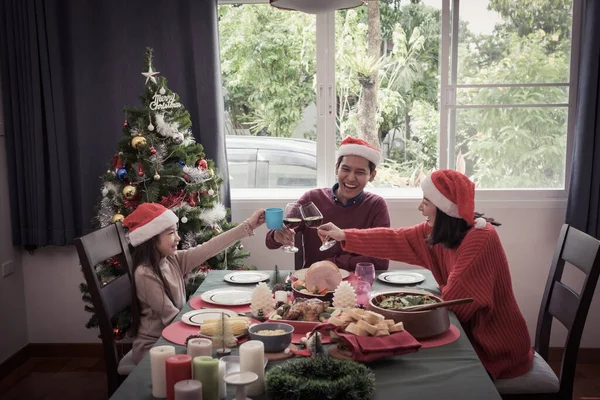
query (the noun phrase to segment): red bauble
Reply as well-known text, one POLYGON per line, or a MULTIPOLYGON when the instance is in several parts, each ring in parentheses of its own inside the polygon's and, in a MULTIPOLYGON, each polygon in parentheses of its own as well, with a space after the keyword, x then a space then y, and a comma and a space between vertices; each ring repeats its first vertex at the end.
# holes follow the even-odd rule
POLYGON ((189 175, 188 174, 184 174, 183 177, 185 180, 189 180, 189 175))
POLYGON ((153 146, 150 150, 151 155, 152 154, 156 154, 157 151, 156 150, 153 146))
POLYGON ((205 160, 201 158, 196 163, 196 168, 200 168, 202 170, 206 170, 208 166, 206 160, 205 160))
POLYGON ((127 120, 125 121, 124 121, 123 125, 124 127, 128 127, 129 125, 127 120))
POLYGON ((144 172, 142 163, 140 162, 138 162, 138 174, 140 177, 144 176, 144 172))
POLYGON ((197 204, 193 201, 189 201, 188 203, 191 207, 195 207, 196 205, 197 204))

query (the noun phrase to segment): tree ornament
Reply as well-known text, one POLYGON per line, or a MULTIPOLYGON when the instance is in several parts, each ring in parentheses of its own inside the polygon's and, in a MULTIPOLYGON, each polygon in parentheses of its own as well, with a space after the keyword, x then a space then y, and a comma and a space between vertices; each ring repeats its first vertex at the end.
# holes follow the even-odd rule
POLYGON ((188 203, 190 207, 194 207, 196 206, 196 202, 192 200, 188 202, 188 203))
POLYGON ((109 191, 108 190, 106 187, 103 187, 101 191, 103 197, 106 197, 109 191))
POLYGON ((160 180, 160 175, 157 173, 155 173, 153 177, 154 180, 156 181, 160 180))
POLYGON ((125 167, 123 166, 116 171, 116 175, 118 179, 122 181, 126 176, 127 175, 127 171, 125 167))
POLYGON ((241 243, 239 246, 240 251, 241 250, 245 249, 244 248, 244 247, 241 243))
POLYGON ((150 123, 147 128, 149 132, 150 130, 150 132, 154 131, 154 125, 151 124, 153 123, 150 123))
POLYGON ((120 222, 122 223, 125 218, 120 212, 118 212, 113 216, 112 221, 114 223, 120 222))
POLYGON ((189 179, 189 175, 188 174, 184 174, 183 177, 187 182, 189 179))
POLYGON ((136 187, 131 185, 126 185, 128 186, 125 186, 122 192, 124 197, 129 200, 133 199, 136 195, 137 193, 137 189, 136 187))
POLYGON ((127 120, 125 120, 123 124, 124 127, 129 127, 129 124, 127 120))
POLYGON ((208 192, 207 192, 209 196, 213 196, 215 193, 213 189, 209 189, 208 192))
POLYGON ((185 162, 183 160, 179 160, 181 161, 178 161, 179 166, 183 168, 185 166, 185 162))
POLYGON ((208 169, 208 171, 209 177, 213 177, 214 176, 214 172, 213 169, 208 169))
POLYGON ((138 175, 141 177, 145 176, 144 175, 143 165, 140 160, 140 162, 138 162, 138 175))
POLYGON ((334 291, 333 300, 333 306, 337 308, 351 308, 355 306, 356 302, 356 294, 353 287, 346 281, 342 281, 334 291))
POLYGON ((145 146, 147 142, 145 137, 144 137, 140 135, 133 138, 131 142, 132 147, 139 149, 144 146, 145 146))
POLYGON ((149 65, 149 68, 147 72, 142 72, 142 75, 146 77, 145 85, 146 84, 148 83, 148 80, 152 80, 152 82, 156 84, 157 83, 156 78, 156 76, 160 73, 157 71, 153 71, 152 66, 153 65, 149 65))
POLYGON ((200 168, 202 170, 206 170, 208 166, 207 161, 202 158, 200 158, 196 163, 196 168, 200 168))
POLYGON ((188 218, 185 216, 184 216, 179 220, 184 224, 188 222, 188 218))
POLYGON ((150 153, 153 155, 157 153, 157 150, 153 147, 150 148, 150 153))
POLYGON ((263 315, 270 315, 273 310, 273 296, 271 290, 265 282, 260 282, 255 288, 252 293, 251 300, 251 310, 253 315, 258 316, 259 310, 262 310, 263 315))
POLYGON ((160 94, 163 95, 167 92, 166 91, 164 87, 161 87, 161 89, 159 91, 160 94))

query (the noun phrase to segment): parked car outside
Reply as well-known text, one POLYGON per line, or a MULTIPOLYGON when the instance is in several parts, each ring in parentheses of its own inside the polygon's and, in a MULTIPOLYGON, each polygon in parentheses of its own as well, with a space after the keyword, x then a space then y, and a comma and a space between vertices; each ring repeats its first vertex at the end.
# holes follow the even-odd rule
POLYGON ((315 188, 317 179, 316 168, 316 142, 304 139, 257 136, 226 135, 226 145, 229 167, 230 187, 235 189, 242 188, 315 188))

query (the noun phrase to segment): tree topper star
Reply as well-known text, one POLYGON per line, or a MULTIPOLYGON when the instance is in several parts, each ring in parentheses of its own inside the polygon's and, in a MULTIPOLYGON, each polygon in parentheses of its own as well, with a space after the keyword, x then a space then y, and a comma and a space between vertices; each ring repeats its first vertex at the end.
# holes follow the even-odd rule
POLYGON ((152 70, 152 66, 150 64, 148 72, 142 72, 142 75, 146 77, 145 85, 146 84, 147 84, 149 79, 153 81, 152 82, 156 84, 157 83, 156 78, 156 76, 161 72, 156 72, 152 70))

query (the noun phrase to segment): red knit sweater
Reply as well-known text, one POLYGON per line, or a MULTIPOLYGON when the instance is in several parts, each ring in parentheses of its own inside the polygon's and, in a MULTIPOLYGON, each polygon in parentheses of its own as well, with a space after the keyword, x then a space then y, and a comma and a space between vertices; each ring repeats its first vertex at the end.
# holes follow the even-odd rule
POLYGON ((533 352, 526 323, 519 309, 514 296, 507 259, 496 231, 490 223, 484 229, 470 229, 457 249, 448 249, 439 244, 430 247, 425 240, 431 229, 426 222, 413 227, 397 229, 377 228, 361 230, 355 229, 345 230, 346 240, 343 244, 344 250, 375 257, 383 258, 425 267, 431 271, 439 285, 444 299, 449 300, 468 297, 474 298, 474 302, 457 306, 451 308, 458 317, 482 363, 493 379, 516 377, 528 372, 532 364, 533 352))

